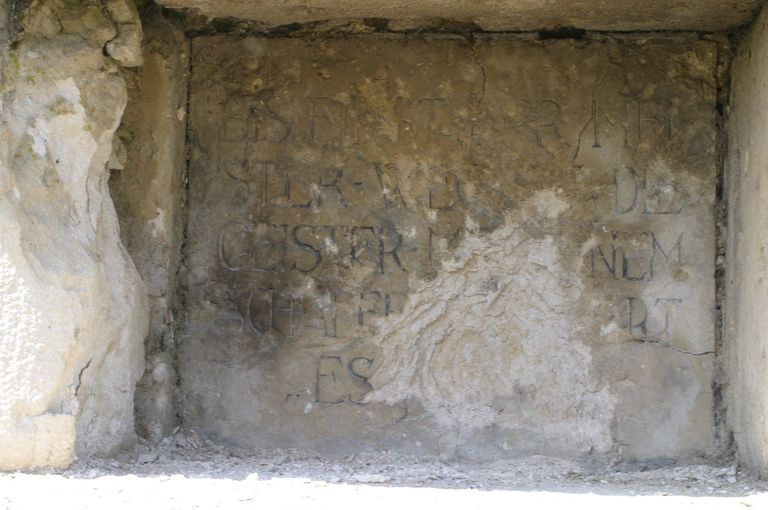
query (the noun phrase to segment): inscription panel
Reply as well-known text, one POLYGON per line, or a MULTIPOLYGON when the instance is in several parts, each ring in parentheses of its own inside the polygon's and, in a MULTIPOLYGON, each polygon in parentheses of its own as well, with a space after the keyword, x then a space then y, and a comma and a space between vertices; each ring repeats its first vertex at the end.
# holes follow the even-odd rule
POLYGON ((180 354, 185 422, 210 435, 246 445, 313 448, 332 453, 384 447, 426 453, 456 452, 484 458, 526 453, 583 456, 648 458, 706 452, 712 447, 711 387, 714 334, 714 97, 715 45, 706 42, 600 41, 576 46, 566 41, 542 43, 494 38, 422 40, 353 39, 317 41, 202 36, 194 41, 190 131, 190 193, 186 287, 188 304, 180 354))

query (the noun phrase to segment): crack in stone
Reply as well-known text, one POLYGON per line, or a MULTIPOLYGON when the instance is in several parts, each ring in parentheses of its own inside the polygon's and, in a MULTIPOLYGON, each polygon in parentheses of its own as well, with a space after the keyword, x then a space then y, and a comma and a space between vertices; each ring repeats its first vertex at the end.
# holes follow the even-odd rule
POLYGON ((636 338, 631 340, 631 342, 652 345, 672 350, 681 353, 696 356, 710 355, 714 355, 715 351, 692 352, 681 349, 671 345, 664 345, 657 341, 653 341, 636 338))
POLYGON ((479 112, 480 108, 486 94, 487 86, 487 76, 485 67, 479 59, 476 52, 477 41, 476 40, 471 43, 471 50, 473 59, 480 69, 483 77, 482 87, 480 96, 477 102, 476 108, 479 112))
POLYGON ((84 373, 90 366, 92 362, 92 359, 89 359, 89 360, 86 364, 80 371, 78 375, 78 381, 75 390, 75 396, 78 396, 78 393, 82 384, 82 377, 84 373))

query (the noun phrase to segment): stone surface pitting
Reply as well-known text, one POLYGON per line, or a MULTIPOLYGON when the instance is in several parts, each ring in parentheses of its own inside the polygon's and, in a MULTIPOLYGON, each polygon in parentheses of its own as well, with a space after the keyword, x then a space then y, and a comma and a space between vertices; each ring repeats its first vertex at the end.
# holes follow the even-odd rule
POLYGON ((180 359, 183 422, 218 439, 263 447, 312 447, 331 454, 378 448, 482 458, 529 454, 608 458, 677 458, 712 452, 712 359, 714 327, 715 44, 691 39, 541 43, 504 38, 423 40, 354 38, 319 41, 208 37, 194 39, 192 61, 190 206, 186 292, 189 307, 180 359))
POLYGON ((362 18, 380 18, 391 20, 391 28, 400 29, 431 25, 444 20, 472 24, 486 30, 498 30, 513 31, 572 26, 595 30, 694 30, 717 31, 751 23, 762 2, 758 0, 647 0, 640 2, 629 2, 625 0, 552 0, 544 2, 537 0, 488 0, 480 2, 472 0, 381 0, 375 1, 337 0, 158 0, 161 5, 176 8, 190 8, 206 16, 222 18, 230 17, 261 22, 267 27, 320 21, 362 18))

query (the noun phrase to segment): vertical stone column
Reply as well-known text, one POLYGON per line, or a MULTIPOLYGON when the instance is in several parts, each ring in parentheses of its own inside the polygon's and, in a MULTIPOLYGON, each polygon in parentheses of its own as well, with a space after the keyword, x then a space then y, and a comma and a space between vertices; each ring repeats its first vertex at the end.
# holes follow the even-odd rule
POLYGON ((733 432, 741 462, 754 471, 768 477, 768 387, 765 383, 768 379, 768 331, 764 325, 768 303, 768 287, 765 282, 768 263, 768 213, 765 206, 768 200, 768 60, 768 11, 764 10, 741 45, 733 66, 730 116, 728 122, 729 150, 727 160, 726 184, 729 203, 727 249, 725 339, 725 360, 729 377, 726 396, 728 405, 727 420, 733 432))
POLYGON ((120 65, 138 65, 141 31, 135 6, 127 0, 107 0, 103 9, 83 0, 32 0, 19 19, 18 34, 3 56, 0 120, 0 268, 0 470, 68 465, 76 455, 106 454, 131 443, 134 437, 133 400, 135 385, 143 370, 143 343, 148 321, 146 291, 133 264, 120 242, 116 214, 108 191, 106 165, 112 151, 112 141, 127 102, 126 85, 118 73, 120 65))
POLYGON ((150 331, 146 341, 147 363, 145 374, 138 386, 136 399, 137 431, 142 437, 157 440, 170 433, 176 423, 176 408, 175 404, 176 376, 174 367, 175 345, 172 326, 176 280, 184 221, 182 211, 184 198, 186 161, 185 148, 188 42, 182 31, 163 16, 159 8, 153 8, 144 15, 143 67, 137 72, 127 71, 129 103, 116 139, 116 157, 111 162, 110 190, 114 198, 121 224, 121 236, 148 288, 150 307, 150 331))

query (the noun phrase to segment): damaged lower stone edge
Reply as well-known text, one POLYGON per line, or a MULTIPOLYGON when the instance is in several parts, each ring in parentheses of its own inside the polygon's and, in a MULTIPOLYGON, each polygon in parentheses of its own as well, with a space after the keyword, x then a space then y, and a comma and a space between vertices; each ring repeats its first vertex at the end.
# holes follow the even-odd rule
POLYGON ((119 65, 136 65, 140 60, 140 24, 134 4, 125 0, 107 0, 105 11, 85 1, 32 1, 20 15, 13 44, 3 50, 0 160, 0 302, 0 470, 67 466, 78 455, 107 455, 134 442, 133 411, 134 388, 143 368, 142 342, 148 329, 146 290, 119 239, 117 219, 107 187, 106 166, 127 99, 125 82, 119 75, 119 65))

